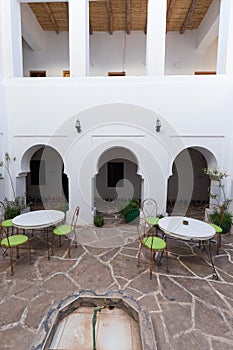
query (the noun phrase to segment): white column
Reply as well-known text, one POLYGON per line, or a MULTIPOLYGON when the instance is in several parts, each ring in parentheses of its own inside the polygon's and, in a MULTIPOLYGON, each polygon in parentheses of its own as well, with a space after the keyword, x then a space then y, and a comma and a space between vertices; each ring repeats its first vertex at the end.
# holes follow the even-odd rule
POLYGON ((5 0, 0 2, 0 76, 5 77, 13 77, 13 54, 11 26, 11 1, 9 0, 5 0))
POLYGON ((219 30, 218 43, 217 66, 217 74, 233 74, 233 0, 221 0, 220 13, 219 30))
POLYGON ((20 3, 16 0, 5 0, 0 2, 0 76, 7 77, 18 77, 22 76, 22 39, 21 32, 20 9, 20 3))
POLYGON ((81 76, 86 76, 88 72, 89 52, 89 0, 69 0, 69 46, 70 68, 70 76, 74 77, 81 76))
POLYGON ((13 55, 14 77, 22 77, 23 75, 23 64, 22 43, 22 36, 21 23, 20 4, 19 2, 15 0, 11 0, 11 13, 12 33, 12 37, 13 55))
POLYGON ((165 53, 166 28, 166 19, 167 1, 163 0, 148 0, 147 26, 147 46, 146 53, 147 71, 147 75, 156 76, 160 75, 164 75, 165 53))

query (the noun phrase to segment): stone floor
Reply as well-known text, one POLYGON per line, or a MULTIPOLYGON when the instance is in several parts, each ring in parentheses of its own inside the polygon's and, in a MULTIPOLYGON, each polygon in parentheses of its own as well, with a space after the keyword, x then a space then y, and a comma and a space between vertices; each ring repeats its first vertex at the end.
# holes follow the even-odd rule
POLYGON ((168 248, 169 252, 168 265, 169 270, 168 274, 164 257, 161 266, 154 265, 152 281, 149 277, 148 252, 144 252, 142 265, 137 268, 137 255, 138 247, 136 226, 117 222, 113 224, 109 221, 102 229, 91 226, 79 227, 77 231, 78 248, 73 245, 71 251, 71 258, 67 257, 67 240, 64 240, 61 248, 55 247, 53 256, 48 260, 47 255, 46 234, 42 231, 34 231, 31 241, 33 264, 29 266, 28 253, 25 249, 20 251, 20 259, 14 263, 15 274, 11 277, 10 270, 9 257, 0 256, 0 349, 15 350, 25 350, 30 349, 39 327, 49 310, 67 296, 81 290, 93 290, 99 293, 104 293, 111 290, 121 290, 137 299, 150 312, 157 344, 157 349, 166 350, 198 350, 229 350, 233 348, 233 234, 223 235, 222 249, 219 255, 215 256, 216 244, 212 245, 214 261, 219 277, 217 281, 212 278, 212 269, 209 263, 206 253, 194 244, 168 239, 168 248))

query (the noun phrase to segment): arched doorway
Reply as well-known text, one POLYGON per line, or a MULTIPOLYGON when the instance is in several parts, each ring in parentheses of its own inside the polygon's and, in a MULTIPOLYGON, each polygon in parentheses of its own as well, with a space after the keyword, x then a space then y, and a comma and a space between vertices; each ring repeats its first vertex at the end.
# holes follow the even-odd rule
POLYGON ((122 202, 128 202, 133 198, 141 200, 141 176, 137 174, 138 168, 138 163, 134 154, 129 150, 123 147, 113 147, 104 152, 100 157, 98 163, 98 173, 95 177, 94 182, 94 206, 97 211, 107 214, 115 212, 118 212, 122 202))
POLYGON ((209 201, 209 190, 210 182, 209 177, 205 174, 203 170, 208 167, 207 160, 201 148, 190 147, 182 151, 176 158, 173 163, 172 170, 172 175, 168 180, 167 205, 167 211, 171 214, 179 214, 183 215, 187 213, 190 217, 202 218, 203 214, 201 210, 209 201))
POLYGON ((61 157, 56 150, 51 147, 45 146, 41 146, 36 148, 29 159, 29 168, 30 170, 27 175, 26 182, 26 190, 27 198, 30 204, 31 210, 34 210, 46 208, 50 208, 66 210, 68 206, 69 195, 68 180, 67 176, 64 172, 64 165, 61 157))

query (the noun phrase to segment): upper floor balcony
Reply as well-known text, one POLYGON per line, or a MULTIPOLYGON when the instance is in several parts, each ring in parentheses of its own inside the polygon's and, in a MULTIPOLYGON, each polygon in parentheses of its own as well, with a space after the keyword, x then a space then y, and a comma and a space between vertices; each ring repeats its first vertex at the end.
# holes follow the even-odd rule
POLYGON ((8 9, 9 20, 8 24, 11 28, 11 50, 6 52, 2 49, 5 56, 12 55, 12 74, 1 74, 10 77, 56 77, 115 76, 137 76, 213 74, 225 72, 221 67, 223 61, 222 54, 223 38, 220 32, 221 2, 228 2, 229 0, 140 0, 85 0, 53 1, 47 2, 43 0, 37 1, 15 0, 15 9, 8 9))

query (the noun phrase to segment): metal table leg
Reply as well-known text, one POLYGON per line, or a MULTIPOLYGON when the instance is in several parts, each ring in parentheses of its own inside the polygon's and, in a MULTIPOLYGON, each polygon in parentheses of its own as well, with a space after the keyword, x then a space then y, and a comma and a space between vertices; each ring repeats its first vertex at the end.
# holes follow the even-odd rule
POLYGON ((50 251, 49 240, 48 227, 46 229, 47 245, 48 255, 48 260, 50 260, 50 251))
POLYGON ((210 261, 212 266, 213 276, 214 279, 217 280, 218 280, 218 275, 213 262, 211 250, 211 240, 208 240, 208 248, 207 250, 205 246, 204 246, 210 261))

